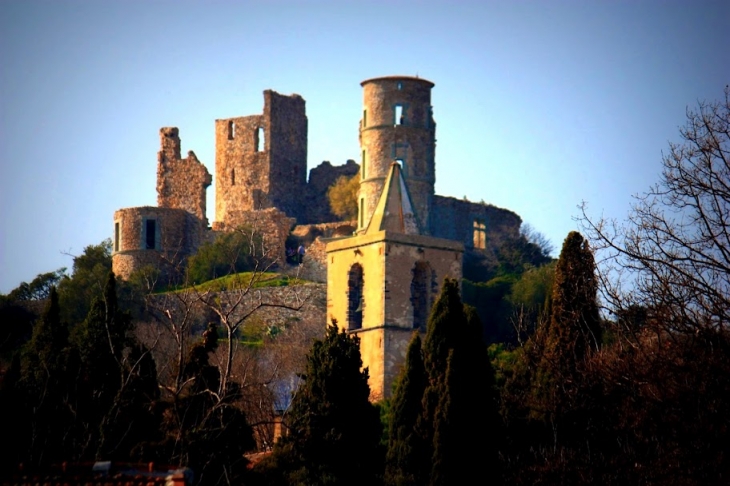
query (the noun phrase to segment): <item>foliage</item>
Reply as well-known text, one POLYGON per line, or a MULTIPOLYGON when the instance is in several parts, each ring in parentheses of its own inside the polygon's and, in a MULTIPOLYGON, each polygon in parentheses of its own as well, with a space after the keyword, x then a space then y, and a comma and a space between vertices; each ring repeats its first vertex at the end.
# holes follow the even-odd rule
POLYGON ((109 272, 103 297, 95 299, 87 317, 72 333, 72 340, 78 350, 80 365, 78 389, 78 413, 82 417, 81 430, 78 434, 80 456, 86 458, 128 458, 131 449, 154 423, 147 406, 158 395, 155 368, 147 351, 136 343, 130 334, 131 328, 131 316, 118 305, 115 275, 109 272))
POLYGON ((62 318, 72 327, 84 320, 91 307, 92 301, 96 298, 102 296, 107 277, 112 269, 112 244, 111 239, 106 239, 100 243, 85 247, 83 253, 73 258, 73 269, 71 277, 60 281, 58 286, 58 290, 62 312, 62 318))
POLYGON ((351 177, 343 176, 339 177, 332 186, 328 189, 327 194, 330 206, 331 212, 344 220, 353 220, 357 218, 358 211, 357 200, 357 194, 359 189, 360 177, 358 173, 351 177))
POLYGON ((237 231, 220 233, 212 243, 205 243, 199 248, 197 253, 188 259, 187 272, 187 281, 193 284, 199 284, 215 278, 246 271, 253 271, 256 267, 256 249, 260 238, 256 237, 252 238, 250 230, 241 227, 237 231))
MULTIPOLYGON (((195 290, 199 292, 203 292, 214 291, 212 292, 241 290, 249 287, 253 288, 276 287, 299 285, 305 282, 304 280, 275 272, 263 272, 255 271, 253 272, 244 272, 227 275, 210 280, 195 286, 195 290)), ((174 290, 174 292, 185 292, 190 290, 189 286, 184 288, 174 290)))
POLYGON ((51 289, 57 286, 60 281, 66 277, 66 268, 64 267, 55 271, 37 275, 30 283, 23 282, 15 289, 8 294, 8 298, 15 301, 43 300, 50 297, 51 289))
POLYGON ((19 384, 22 391, 20 398, 27 409, 20 415, 25 417, 16 423, 27 436, 19 441, 26 446, 29 462, 35 464, 50 460, 59 460, 65 445, 63 439, 73 423, 73 417, 65 399, 72 390, 73 367, 70 363, 68 335, 68 327, 61 321, 58 295, 54 287, 51 287, 48 303, 43 313, 34 326, 32 338, 23 349, 21 354, 19 384), (21 426, 27 423, 27 429, 21 426))
POLYGON ((429 456, 430 446, 417 428, 418 420, 422 412, 421 403, 426 386, 426 374, 421 353, 421 340, 418 333, 414 333, 413 337, 408 347, 405 364, 395 390, 392 400, 389 429, 385 476, 386 484, 400 486, 424 484, 424 472, 428 471, 431 458, 429 456))
POLYGON ((668 331, 692 334, 699 330, 718 330, 730 323, 730 226, 727 221, 730 210, 730 86, 726 86, 723 102, 700 102, 696 110, 688 109, 686 124, 680 128, 681 143, 670 143, 668 153, 663 155, 661 180, 645 194, 636 196, 625 225, 609 220, 590 220, 584 205, 582 221, 594 245, 602 254, 602 270, 606 284, 601 289, 607 304, 616 313, 634 306, 647 308, 650 315, 661 316, 668 331))
POLYGON ((574 369, 578 361, 582 360, 590 349, 597 350, 602 340, 602 332, 597 299, 597 279, 595 273, 595 262, 587 241, 577 232, 571 232, 565 239, 555 270, 551 303, 551 316, 547 339, 546 357, 561 369, 566 371, 574 369))
POLYGON ((517 277, 502 275, 485 282, 474 282, 467 280, 463 280, 463 302, 475 307, 483 322, 483 338, 489 342, 500 342, 509 341, 514 334, 513 326, 510 321, 514 308, 509 299, 513 287, 517 281, 517 277))
MULTIPOLYGON (((401 407, 406 388, 400 388, 394 400, 394 420, 405 420, 401 427, 400 436, 397 428, 391 432, 392 446, 389 452, 388 477, 392 484, 454 484, 475 477, 485 465, 497 471, 497 445, 500 436, 493 372, 481 334, 482 327, 475 309, 464 306, 461 301, 458 282, 452 279, 446 279, 429 318, 423 350, 423 367, 426 377, 423 395, 412 436, 406 432, 411 419, 406 411, 418 406, 411 397, 407 402, 410 407, 401 407), (470 443, 464 442, 462 433, 470 429, 480 440, 470 443), (474 413, 474 404, 479 404, 479 413, 474 413)), ((420 353, 409 353, 410 367, 418 370, 420 353)), ((403 375, 404 383, 409 383, 407 375, 403 375)))
POLYGON ((294 396, 287 422, 289 433, 277 446, 274 452, 284 472, 287 484, 339 484, 368 485, 376 483, 376 479, 382 472, 382 462, 379 444, 380 432, 378 412, 368 400, 369 390, 367 369, 361 370, 362 363, 359 348, 359 339, 338 331, 334 324, 328 328, 325 338, 315 342, 307 358, 306 371, 301 376, 303 381, 294 396))

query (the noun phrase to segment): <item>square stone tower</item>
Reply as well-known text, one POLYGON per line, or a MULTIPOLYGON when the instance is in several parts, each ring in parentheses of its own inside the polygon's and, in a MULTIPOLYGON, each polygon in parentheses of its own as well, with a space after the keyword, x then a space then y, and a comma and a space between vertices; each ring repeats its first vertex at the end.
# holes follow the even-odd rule
POLYGON ((369 369, 371 400, 376 401, 391 396, 393 383, 405 361, 406 348, 414 331, 425 332, 428 315, 445 277, 461 279, 463 245, 459 242, 423 235, 417 214, 411 200, 406 179, 402 176, 401 165, 393 162, 385 179, 377 205, 372 212, 367 228, 359 235, 331 241, 327 245, 327 319, 337 320, 337 326, 360 337, 363 365, 369 369))
POLYGON ((216 201, 216 222, 233 228, 244 221, 240 213, 275 208, 285 212, 289 216, 301 221, 306 187, 307 159, 307 135, 308 127, 304 99, 296 94, 289 96, 283 95, 267 89, 264 93, 264 109, 263 114, 216 120, 216 175, 215 179, 216 201))

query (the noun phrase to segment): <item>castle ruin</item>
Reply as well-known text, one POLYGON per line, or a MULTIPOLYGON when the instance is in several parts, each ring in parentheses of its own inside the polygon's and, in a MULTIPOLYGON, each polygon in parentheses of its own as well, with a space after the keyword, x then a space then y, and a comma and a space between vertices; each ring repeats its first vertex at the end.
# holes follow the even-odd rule
POLYGON ((337 320, 339 326, 360 336, 364 365, 370 368, 372 399, 388 396, 393 381, 404 360, 407 343, 413 330, 424 331, 427 315, 445 277, 461 278, 464 257, 491 260, 505 238, 518 238, 521 218, 509 210, 435 194, 436 167, 435 162, 436 128, 431 101, 432 82, 417 77, 391 76, 363 80, 363 109, 359 127, 360 165, 352 160, 338 167, 326 161, 307 172, 307 119, 304 99, 296 94, 287 96, 266 89, 262 114, 215 120, 215 222, 207 224, 205 192, 214 179, 192 151, 182 159, 178 128, 161 128, 157 175, 158 207, 123 208, 114 213, 113 271, 124 278, 151 264, 169 281, 182 274, 187 258, 218 232, 231 231, 242 225, 255 226, 281 265, 285 260, 285 244, 291 235, 309 244, 303 276, 328 284, 327 318, 337 320), (338 222, 329 209, 326 190, 341 176, 360 174, 357 222, 338 222))

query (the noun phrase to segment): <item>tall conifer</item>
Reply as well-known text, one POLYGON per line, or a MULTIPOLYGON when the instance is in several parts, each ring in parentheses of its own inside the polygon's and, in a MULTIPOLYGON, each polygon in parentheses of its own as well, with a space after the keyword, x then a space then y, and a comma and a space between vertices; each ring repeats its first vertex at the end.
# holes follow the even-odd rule
POLYGON ((366 485, 376 484, 378 477, 382 475, 382 452, 379 445, 381 434, 380 420, 376 409, 369 401, 368 370, 363 370, 358 338, 339 331, 333 324, 328 329, 324 339, 315 342, 307 359, 306 370, 302 377, 304 381, 295 393, 289 415, 289 435, 281 441, 276 452, 289 469, 287 484, 333 484, 366 485))
POLYGON ((386 459, 386 484, 394 486, 415 486, 424 484, 428 473, 431 460, 430 453, 431 448, 425 437, 420 434, 416 426, 422 411, 422 401, 426 385, 426 375, 423 361, 420 335, 415 332, 407 350, 405 365, 392 398, 388 448, 386 459))

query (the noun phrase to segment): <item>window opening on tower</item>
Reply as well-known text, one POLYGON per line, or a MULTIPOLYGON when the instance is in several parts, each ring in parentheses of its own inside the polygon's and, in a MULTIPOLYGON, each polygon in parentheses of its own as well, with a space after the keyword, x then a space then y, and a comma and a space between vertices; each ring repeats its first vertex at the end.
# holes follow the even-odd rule
POLYGON ((255 146, 257 152, 263 152, 265 149, 265 135, 263 127, 258 127, 255 132, 255 146))
POLYGON ((403 106, 398 104, 399 105, 395 105, 395 110, 394 125, 401 125, 404 123, 403 106))

